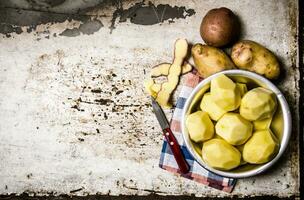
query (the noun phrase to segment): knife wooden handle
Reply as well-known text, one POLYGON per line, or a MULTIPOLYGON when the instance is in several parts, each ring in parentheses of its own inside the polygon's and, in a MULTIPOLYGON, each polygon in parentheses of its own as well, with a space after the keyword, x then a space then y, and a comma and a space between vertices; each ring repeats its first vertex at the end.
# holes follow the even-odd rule
POLYGON ((189 172, 189 166, 181 151, 180 146, 173 134, 170 128, 168 128, 163 131, 164 133, 164 135, 168 143, 176 161, 179 167, 180 171, 180 172, 184 174, 189 172))

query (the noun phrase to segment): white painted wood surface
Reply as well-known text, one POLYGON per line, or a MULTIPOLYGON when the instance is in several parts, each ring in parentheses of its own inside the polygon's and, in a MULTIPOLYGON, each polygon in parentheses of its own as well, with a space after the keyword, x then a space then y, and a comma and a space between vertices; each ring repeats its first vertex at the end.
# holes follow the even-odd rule
MULTIPOLYGON (((238 196, 253 195, 270 195, 287 196, 299 194, 298 118, 297 114, 299 93, 298 87, 299 73, 296 63, 297 49, 295 38, 296 32, 296 1, 210 1, 191 1, 169 0, 165 1, 152 1, 155 5, 165 3, 194 9, 196 14, 185 19, 178 19, 173 23, 166 22, 148 26, 136 25, 129 22, 119 23, 110 35, 110 28, 112 9, 98 9, 91 11, 92 15, 107 14, 100 19, 104 26, 97 32, 91 35, 82 35, 75 37, 53 36, 53 32, 59 34, 67 27, 80 26, 78 21, 41 25, 37 26, 36 32, 16 34, 9 38, 1 35, 0 42, 0 194, 21 193, 26 192, 39 195, 51 193, 58 194, 67 194, 76 189, 82 189, 73 194, 146 195, 153 191, 158 194, 165 195, 224 196, 231 195, 171 174, 158 168, 159 158, 162 142, 159 126, 151 110, 148 99, 143 88, 143 81, 152 66, 172 59, 172 48, 176 38, 183 37, 193 43, 202 41, 199 34, 199 26, 203 15, 210 9, 215 7, 226 6, 235 11, 242 19, 244 31, 243 38, 255 40, 265 45, 277 55, 282 62, 287 74, 279 86, 286 95, 294 113, 294 130, 292 140, 286 154, 277 165, 265 174, 256 177, 239 180, 233 194, 238 196), (50 39, 44 38, 44 30, 50 30, 50 39)), ((129 2, 122 5, 126 8, 135 3, 129 2)), ((172 111, 167 111, 169 118, 172 111)))

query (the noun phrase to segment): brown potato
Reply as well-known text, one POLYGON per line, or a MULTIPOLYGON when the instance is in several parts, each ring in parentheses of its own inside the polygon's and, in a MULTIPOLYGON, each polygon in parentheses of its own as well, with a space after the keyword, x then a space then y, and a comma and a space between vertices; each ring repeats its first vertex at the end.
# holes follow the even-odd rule
POLYGON ((221 8, 213 9, 208 12, 203 19, 200 28, 200 33, 202 38, 205 42, 207 44, 211 46, 218 47, 224 46, 230 43, 238 37, 240 28, 239 22, 236 16, 230 9, 223 7, 221 8))
POLYGON ((247 70, 255 72, 261 75, 263 75, 267 78, 272 79, 277 79, 280 73, 280 67, 278 62, 276 58, 273 53, 266 48, 259 44, 255 42, 248 40, 244 40, 235 44, 232 49, 231 56, 232 59, 234 63, 238 68, 247 70))
POLYGON ((230 69, 234 69, 235 67, 233 63, 227 55, 221 50, 214 47, 209 46, 198 43, 199 44, 195 44, 192 48, 191 51, 195 65, 195 67, 198 71, 200 76, 204 78, 205 78, 213 74, 221 71, 230 69))

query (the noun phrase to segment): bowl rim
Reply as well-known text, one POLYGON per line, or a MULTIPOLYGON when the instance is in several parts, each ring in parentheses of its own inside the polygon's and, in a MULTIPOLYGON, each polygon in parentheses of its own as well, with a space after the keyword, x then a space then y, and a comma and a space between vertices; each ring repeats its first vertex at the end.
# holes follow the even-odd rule
POLYGON ((192 91, 186 101, 184 107, 182 111, 181 124, 182 133, 187 149, 196 161, 204 168, 216 174, 227 177, 234 178, 244 178, 254 176, 259 174, 265 171, 274 165, 279 159, 282 156, 288 145, 291 134, 292 125, 291 114, 289 106, 283 94, 272 82, 260 75, 253 72, 242 70, 236 69, 231 70, 227 70, 216 73, 206 78, 199 83, 192 91), (194 97, 200 90, 200 89, 207 84, 214 78, 220 74, 231 75, 238 75, 246 77, 263 83, 271 90, 275 93, 282 110, 284 126, 283 131, 283 136, 281 140, 279 152, 277 154, 272 160, 252 170, 248 171, 234 173, 227 171, 223 171, 215 169, 205 164, 192 147, 190 139, 186 129, 185 120, 187 112, 194 97))

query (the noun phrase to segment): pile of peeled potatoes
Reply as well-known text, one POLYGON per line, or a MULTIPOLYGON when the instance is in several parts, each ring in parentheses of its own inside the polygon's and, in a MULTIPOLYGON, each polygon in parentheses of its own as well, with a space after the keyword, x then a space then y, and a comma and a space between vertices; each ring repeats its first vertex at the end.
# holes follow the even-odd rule
POLYGON ((230 170, 245 164, 262 164, 271 160, 276 154, 279 149, 279 140, 272 132, 270 127, 272 123, 282 124, 281 118, 277 117, 273 118, 277 108, 277 100, 275 95, 272 91, 262 87, 257 86, 249 90, 245 83, 235 82, 225 75, 221 74, 212 79, 210 85, 210 90, 205 93, 200 101, 199 109, 188 115, 186 119, 186 126, 191 140, 202 150, 198 150, 204 161, 211 167, 221 170, 230 170))

